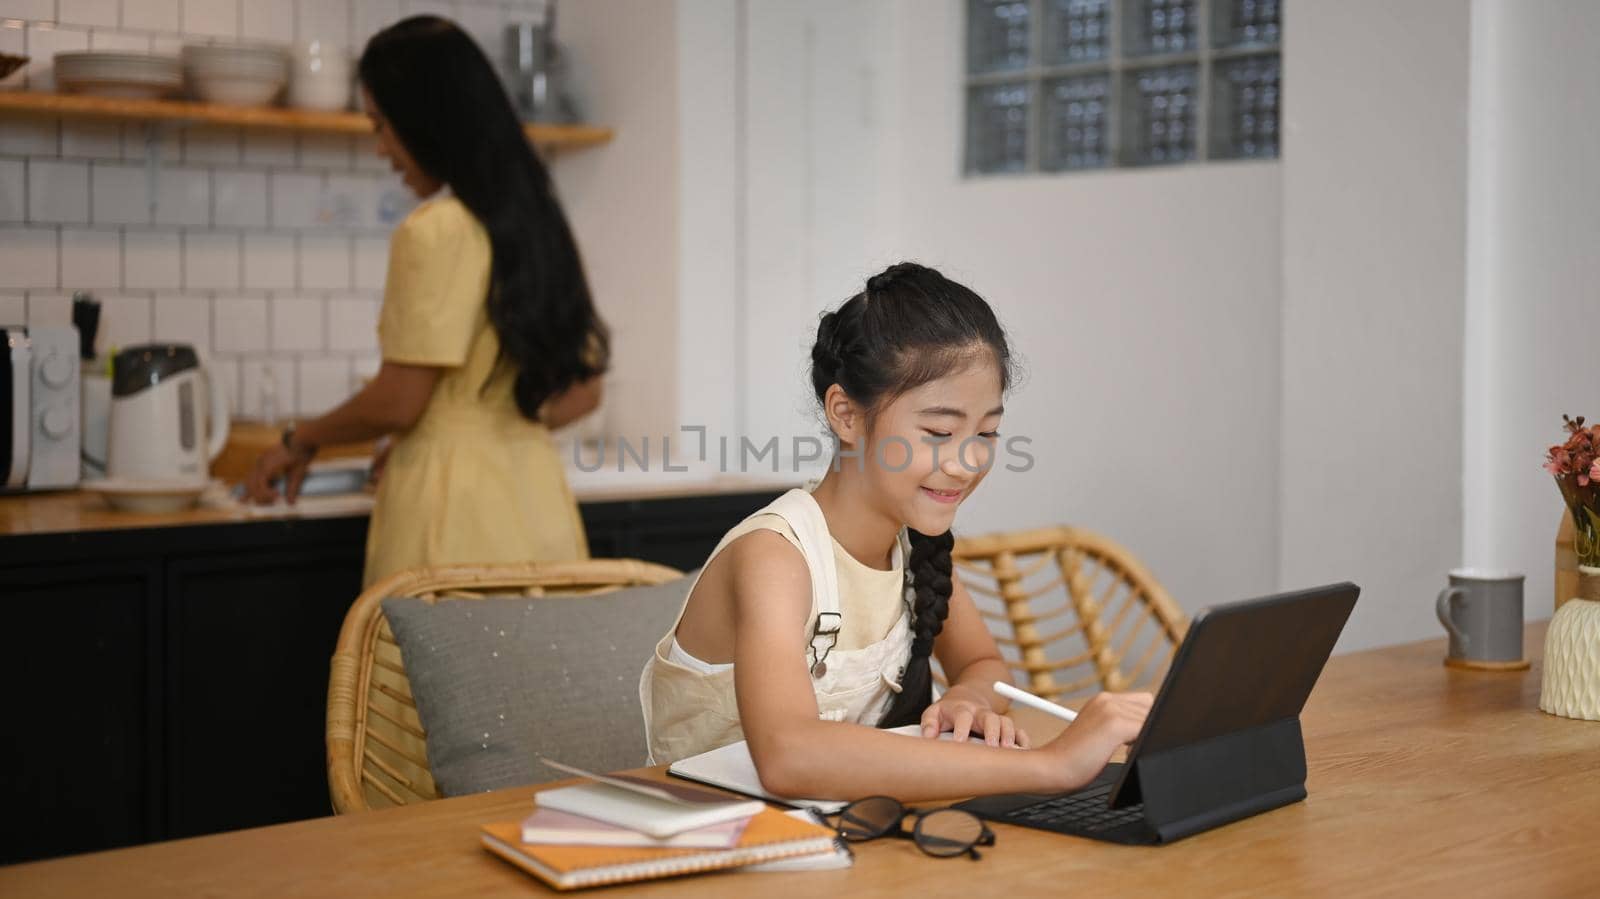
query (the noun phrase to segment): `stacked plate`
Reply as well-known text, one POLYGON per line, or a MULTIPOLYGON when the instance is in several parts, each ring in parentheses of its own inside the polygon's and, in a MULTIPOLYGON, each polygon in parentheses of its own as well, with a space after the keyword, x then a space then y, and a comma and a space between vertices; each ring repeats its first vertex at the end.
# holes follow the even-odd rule
POLYGON ((54 79, 63 91, 127 98, 157 98, 177 92, 182 86, 182 71, 177 57, 114 51, 61 52, 54 56, 54 79))
POLYGON ((182 65, 192 93, 200 99, 228 105, 271 105, 288 81, 289 57, 283 48, 271 45, 253 44, 189 44, 182 48, 182 65))

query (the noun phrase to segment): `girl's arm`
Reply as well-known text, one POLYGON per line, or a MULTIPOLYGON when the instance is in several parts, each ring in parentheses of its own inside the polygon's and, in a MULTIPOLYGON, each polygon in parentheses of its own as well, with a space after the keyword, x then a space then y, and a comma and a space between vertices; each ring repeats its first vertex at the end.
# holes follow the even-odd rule
POLYGON ((260 503, 276 502, 279 494, 270 482, 281 473, 285 478, 285 492, 290 503, 295 501, 308 466, 319 446, 363 441, 410 429, 425 411, 442 371, 439 367, 412 365, 383 361, 376 377, 352 397, 322 416, 299 424, 295 427, 291 447, 275 446, 262 453, 245 483, 249 498, 260 503))
POLYGON ((763 786, 779 795, 846 800, 881 793, 912 801, 1007 792, 1060 792, 1086 784, 1096 776, 1118 746, 1135 738, 1150 704, 1148 695, 1098 696, 1060 737, 1035 752, 959 742, 912 739, 865 726, 819 720, 803 639, 811 602, 810 576, 800 553, 779 534, 759 530, 736 541, 724 551, 733 596, 735 683, 741 722, 763 786))

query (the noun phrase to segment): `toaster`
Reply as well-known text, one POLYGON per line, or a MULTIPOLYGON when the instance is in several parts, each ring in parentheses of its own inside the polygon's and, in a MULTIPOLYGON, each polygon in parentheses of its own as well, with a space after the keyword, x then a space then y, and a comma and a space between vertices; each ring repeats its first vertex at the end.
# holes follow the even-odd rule
POLYGON ((0 347, 5 356, 0 362, 0 488, 11 491, 71 488, 79 483, 81 445, 79 339, 75 326, 0 327, 0 347))

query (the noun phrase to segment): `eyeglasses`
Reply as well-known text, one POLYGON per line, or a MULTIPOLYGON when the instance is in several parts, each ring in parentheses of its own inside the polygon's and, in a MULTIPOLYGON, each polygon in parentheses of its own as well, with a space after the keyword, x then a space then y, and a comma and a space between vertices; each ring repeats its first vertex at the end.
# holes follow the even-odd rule
POLYGON ((900 801, 888 796, 874 796, 852 802, 841 810, 837 830, 841 838, 850 842, 862 842, 885 836, 911 839, 922 852, 935 857, 952 857, 964 854, 975 860, 981 858, 976 847, 995 845, 995 835, 979 818, 968 812, 950 807, 926 811, 906 808, 900 801), (915 819, 915 825, 909 833, 905 828, 906 819, 915 819))

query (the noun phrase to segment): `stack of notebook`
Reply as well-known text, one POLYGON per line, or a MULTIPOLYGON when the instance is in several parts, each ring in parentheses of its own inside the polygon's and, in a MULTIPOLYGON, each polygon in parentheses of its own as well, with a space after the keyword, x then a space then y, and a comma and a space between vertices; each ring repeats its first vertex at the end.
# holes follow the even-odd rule
POLYGON ((622 775, 596 775, 548 761, 555 768, 590 778, 593 782, 538 792, 535 811, 525 820, 484 825, 481 839, 488 850, 558 889, 571 889, 805 858, 823 868, 842 855, 833 831, 812 819, 771 809, 759 800, 744 799, 701 788, 622 775))

